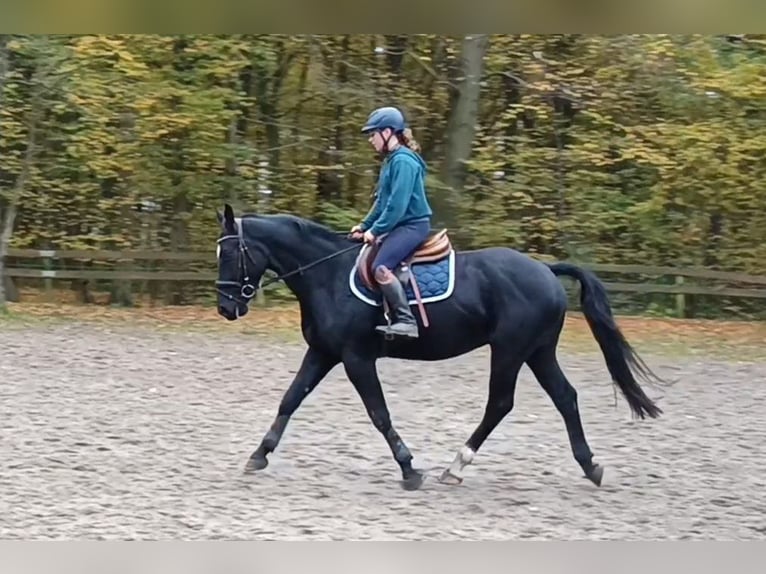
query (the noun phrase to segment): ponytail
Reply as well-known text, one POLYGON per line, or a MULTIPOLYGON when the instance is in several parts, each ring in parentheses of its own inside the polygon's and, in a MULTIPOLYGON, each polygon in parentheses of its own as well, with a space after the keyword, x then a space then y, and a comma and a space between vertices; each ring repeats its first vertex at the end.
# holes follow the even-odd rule
POLYGON ((404 145, 414 152, 419 153, 421 148, 417 141, 413 138, 412 132, 409 128, 405 128, 399 136, 400 143, 404 145))

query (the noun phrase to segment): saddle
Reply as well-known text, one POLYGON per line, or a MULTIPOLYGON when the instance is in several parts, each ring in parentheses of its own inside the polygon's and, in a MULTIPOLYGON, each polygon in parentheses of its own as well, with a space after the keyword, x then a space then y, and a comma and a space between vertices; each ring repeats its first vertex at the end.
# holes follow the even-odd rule
MULTIPOLYGON (((453 246, 445 228, 427 237, 416 249, 414 253, 406 260, 400 263, 393 272, 403 281, 403 276, 407 271, 407 267, 420 263, 438 261, 448 256, 453 246)), ((373 244, 363 249, 357 262, 360 276, 365 286, 371 290, 377 290, 378 286, 374 276, 372 264, 380 248, 380 244, 373 244)))
MULTIPOLYGON (((406 286, 408 282, 412 282, 412 286, 424 326, 428 326, 429 322, 415 277, 410 268, 420 263, 437 262, 449 256, 453 248, 446 229, 442 229, 426 238, 416 249, 411 256, 397 265, 396 269, 392 270, 402 284, 406 286)), ((362 249, 357 261, 358 273, 364 285, 372 291, 378 291, 379 287, 375 279, 372 264, 380 248, 380 244, 373 244, 362 249)))

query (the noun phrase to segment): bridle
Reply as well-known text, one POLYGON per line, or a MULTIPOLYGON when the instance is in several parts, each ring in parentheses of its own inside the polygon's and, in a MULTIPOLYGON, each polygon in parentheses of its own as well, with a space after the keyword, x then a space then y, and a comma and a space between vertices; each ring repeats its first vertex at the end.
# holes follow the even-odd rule
POLYGON ((244 240, 241 221, 237 222, 238 232, 235 236, 231 234, 220 237, 217 241, 218 246, 227 240, 237 240, 239 244, 238 259, 237 265, 239 269, 239 274, 240 280, 234 281, 226 281, 216 280, 215 283, 217 292, 224 297, 241 305, 247 306, 252 298, 254 297, 261 285, 257 287, 251 283, 247 265, 248 259, 254 267, 256 264, 244 240), (222 291, 219 287, 239 287, 241 299, 238 297, 222 291))
POLYGON ((238 218, 234 218, 237 225, 237 234, 224 235, 217 240, 218 245, 228 240, 238 240, 238 255, 239 281, 215 281, 216 289, 219 294, 229 300, 247 307, 259 289, 272 283, 280 281, 290 276, 302 273, 313 266, 360 247, 359 243, 345 248, 291 271, 269 279, 263 282, 261 278, 257 287, 252 284, 248 268, 247 261, 256 267, 256 263, 244 239, 242 221, 238 218), (222 291, 219 287, 239 287, 241 298, 222 291))

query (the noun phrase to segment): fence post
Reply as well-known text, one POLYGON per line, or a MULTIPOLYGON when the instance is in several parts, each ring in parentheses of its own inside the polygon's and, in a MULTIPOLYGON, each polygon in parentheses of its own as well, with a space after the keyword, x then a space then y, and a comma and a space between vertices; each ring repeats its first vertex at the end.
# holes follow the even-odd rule
POLYGON ((44 287, 47 301, 50 302, 52 297, 52 277, 55 277, 55 272, 53 269, 53 259, 55 256, 55 250, 40 250, 39 253, 41 258, 43 258, 44 282, 44 287))
MULTIPOLYGON (((676 293, 676 313, 679 318, 685 318, 685 297, 684 293, 676 293)), ((684 277, 679 275, 675 277, 675 284, 678 286, 682 286, 684 283, 684 277)))

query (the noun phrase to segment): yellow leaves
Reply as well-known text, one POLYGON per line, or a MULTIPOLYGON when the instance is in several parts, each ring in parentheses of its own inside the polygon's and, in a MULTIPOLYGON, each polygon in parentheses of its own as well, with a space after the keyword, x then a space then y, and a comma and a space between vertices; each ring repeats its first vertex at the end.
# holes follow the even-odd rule
POLYGON ((665 153, 646 147, 634 147, 630 148, 624 148, 620 150, 620 159, 624 161, 635 161, 640 163, 644 163, 660 167, 671 165, 672 163, 667 157, 665 153))
MULTIPOLYGON (((124 212, 143 198, 163 205, 151 218, 160 227, 170 221, 187 221, 192 244, 211 231, 201 213, 225 194, 259 209, 283 209, 307 215, 330 211, 318 202, 317 176, 335 171, 342 175, 336 195, 350 209, 366 211, 376 163, 358 127, 376 99, 391 96, 406 108, 418 141, 428 147, 428 190, 439 193, 449 99, 449 71, 460 48, 455 39, 426 35, 411 38, 400 75, 389 71, 387 60, 372 52, 373 37, 353 36, 346 51, 341 37, 332 36, 311 38, 192 35, 178 37, 151 35, 90 35, 67 39, 72 52, 52 76, 58 80, 44 95, 45 117, 39 136, 43 156, 36 162, 25 223, 34 244, 45 222, 58 241, 68 241, 65 214, 76 212, 95 229, 69 236, 85 244, 109 240, 133 242, 136 225, 124 212), (272 82, 285 55, 293 56, 278 91, 272 82), (338 137, 342 145, 331 161, 318 158, 338 137), (195 208, 175 209, 169 200, 180 196, 195 208), (338 73, 347 64, 345 81, 338 73)), ((766 243, 766 71, 760 59, 738 55, 723 59, 710 38, 647 35, 589 36, 496 35, 489 45, 479 119, 467 167, 469 182, 455 209, 471 245, 505 243, 546 253, 564 250, 563 234, 585 252, 601 257, 629 259, 640 254, 647 261, 684 253, 694 260, 706 245, 710 214, 717 209, 724 219, 722 245, 742 247, 741 262, 752 262, 756 237, 766 243)), ((23 163, 31 98, 22 72, 9 73, 0 114, 0 155, 5 173, 19 174, 23 163)), ((36 53, 30 40, 13 49, 36 53)))
POLYGON ((12 39, 7 42, 6 47, 9 51, 18 52, 22 51, 25 44, 24 40, 16 39, 12 39))

